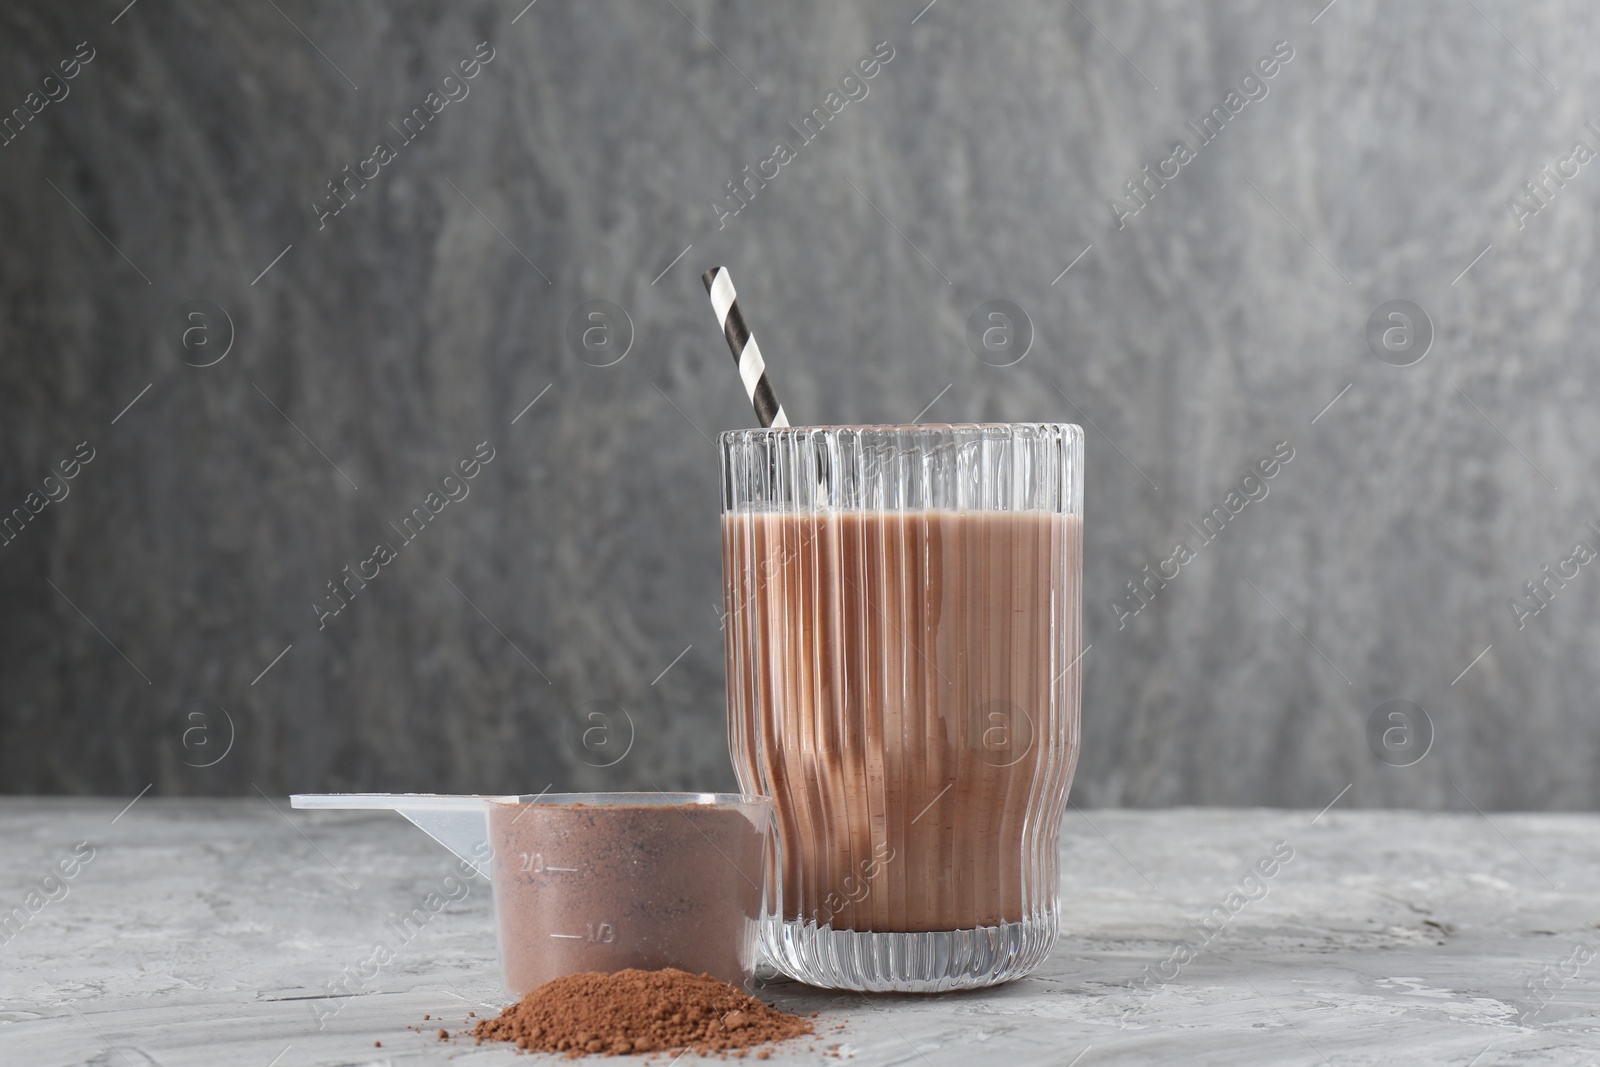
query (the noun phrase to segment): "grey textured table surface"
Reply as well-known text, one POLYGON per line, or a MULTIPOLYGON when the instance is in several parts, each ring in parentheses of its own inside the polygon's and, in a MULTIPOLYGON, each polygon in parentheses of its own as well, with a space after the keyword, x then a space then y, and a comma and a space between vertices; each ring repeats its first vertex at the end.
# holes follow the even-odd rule
MULTIPOLYGON (((1064 934, 1048 963, 1032 977, 990 991, 934 997, 865 997, 771 982, 760 993, 783 1008, 820 1012, 828 1043, 854 1064, 1102 1065, 1107 1064, 1600 1064, 1600 929, 1600 817, 1589 815, 1452 815, 1338 810, 1326 811, 1199 810, 1070 812, 1063 844, 1064 934), (1293 856, 1266 879, 1245 877, 1273 849, 1293 856)), ((284 801, 141 800, 119 815, 125 801, 0 800, 0 919, 17 906, 27 918, 13 933, 0 927, 0 1063, 8 1065, 207 1065, 506 1064, 529 1061, 508 1049, 435 1036, 501 1005, 488 885, 478 882, 402 944, 388 924, 448 882, 449 856, 395 815, 290 812, 284 801), (345 1000, 332 999, 328 985, 359 967, 380 940, 396 946, 396 958, 345 1000), (68 881, 44 879, 83 840, 94 850, 68 881)), ((815 1062, 803 1045, 772 1062, 815 1062)))

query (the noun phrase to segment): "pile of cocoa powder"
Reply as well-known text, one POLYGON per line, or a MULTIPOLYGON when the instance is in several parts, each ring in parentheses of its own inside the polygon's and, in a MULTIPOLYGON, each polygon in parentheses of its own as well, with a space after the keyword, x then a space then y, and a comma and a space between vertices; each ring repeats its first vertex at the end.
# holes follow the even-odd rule
POLYGON ((813 1033, 812 1020, 777 1011, 721 980, 670 968, 652 971, 629 969, 613 973, 584 972, 556 978, 529 992, 521 1001, 506 1008, 498 1018, 480 1020, 472 1032, 478 1040, 510 1041, 526 1051, 616 1055, 692 1049, 698 1054, 735 1052, 813 1033))

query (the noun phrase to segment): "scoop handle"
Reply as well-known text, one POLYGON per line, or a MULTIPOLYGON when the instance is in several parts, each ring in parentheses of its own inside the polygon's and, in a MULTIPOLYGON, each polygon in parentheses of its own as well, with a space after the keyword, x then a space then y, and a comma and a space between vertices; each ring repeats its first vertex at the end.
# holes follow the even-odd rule
POLYGON ((330 794, 295 794, 290 796, 291 807, 299 809, 336 809, 391 810, 399 813, 472 868, 486 880, 491 880, 493 852, 488 839, 488 809, 491 801, 517 801, 518 797, 508 796, 383 793, 334 793, 330 794))

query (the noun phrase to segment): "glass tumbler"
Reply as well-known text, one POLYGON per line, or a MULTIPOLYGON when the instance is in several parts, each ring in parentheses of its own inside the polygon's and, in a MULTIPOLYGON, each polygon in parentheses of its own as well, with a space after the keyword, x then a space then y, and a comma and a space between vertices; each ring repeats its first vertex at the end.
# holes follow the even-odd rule
POLYGON ((773 798, 777 847, 769 853, 761 935, 764 951, 790 977, 817 986, 862 990, 937 991, 993 985, 1027 974, 1047 956, 1059 928, 1059 827, 1079 748, 1082 431, 1074 425, 1037 423, 776 428, 724 432, 720 437, 724 507, 722 522, 730 749, 742 789, 773 798))

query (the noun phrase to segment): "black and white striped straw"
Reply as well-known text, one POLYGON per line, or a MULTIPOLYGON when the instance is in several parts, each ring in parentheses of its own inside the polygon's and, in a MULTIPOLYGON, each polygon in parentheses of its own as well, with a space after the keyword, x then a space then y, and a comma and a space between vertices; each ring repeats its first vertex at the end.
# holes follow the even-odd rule
POLYGON ((764 360, 758 345, 746 324, 738 304, 736 292, 726 269, 719 267, 706 271, 702 276, 718 319, 757 417, 763 427, 787 427, 789 422, 767 378, 764 360))

